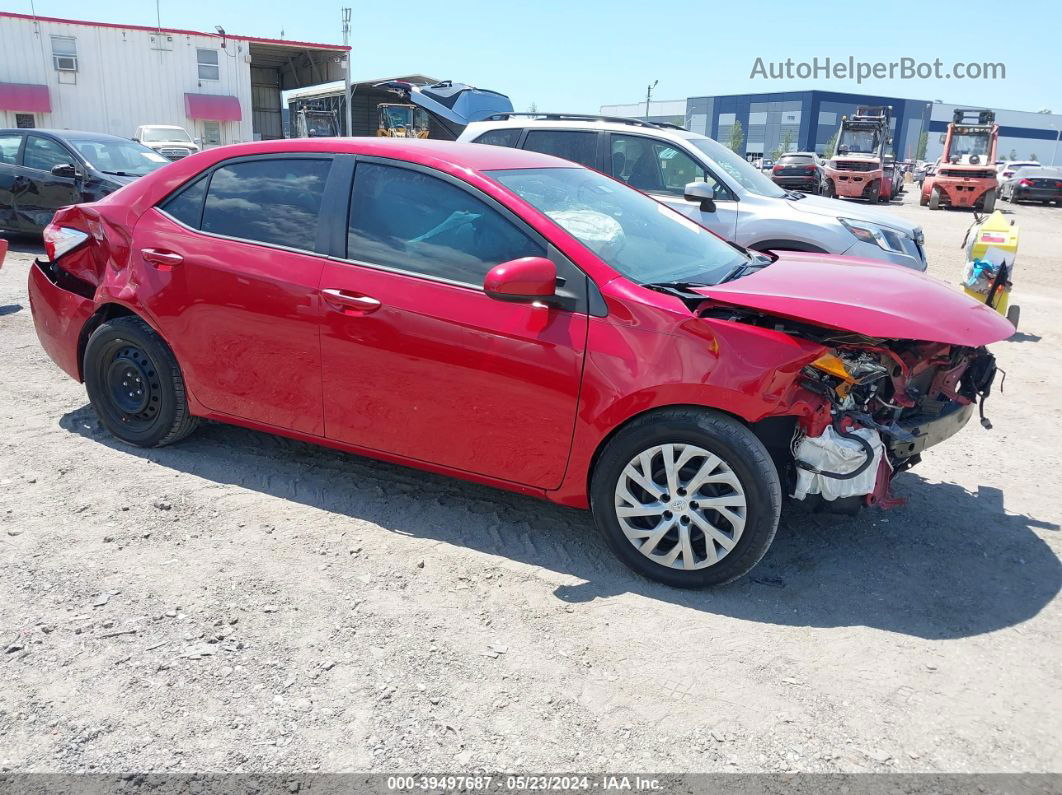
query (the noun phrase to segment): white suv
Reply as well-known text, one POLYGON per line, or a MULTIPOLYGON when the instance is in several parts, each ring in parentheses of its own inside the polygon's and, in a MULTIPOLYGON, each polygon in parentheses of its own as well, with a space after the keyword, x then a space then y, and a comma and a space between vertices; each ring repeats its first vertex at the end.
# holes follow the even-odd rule
POLYGON ((619 118, 562 114, 502 113, 468 125, 457 140, 527 149, 566 158, 610 175, 662 201, 725 238, 755 250, 787 250, 839 254, 882 260, 924 272, 926 267, 922 229, 892 214, 857 203, 786 191, 737 154, 712 139, 677 127, 619 118))

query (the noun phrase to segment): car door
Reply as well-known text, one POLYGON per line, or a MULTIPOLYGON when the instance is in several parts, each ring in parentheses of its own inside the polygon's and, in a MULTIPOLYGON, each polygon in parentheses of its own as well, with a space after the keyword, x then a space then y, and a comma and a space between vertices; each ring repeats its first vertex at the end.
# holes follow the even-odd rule
POLYGON ((345 205, 352 162, 332 168, 337 156, 285 154, 233 159, 221 163, 143 215, 135 228, 131 256, 143 259, 140 298, 150 310, 186 374, 193 396, 212 411, 278 428, 322 436, 319 281, 330 244, 320 211, 331 188, 342 184, 337 196, 345 205))
POLYGON ((738 218, 738 202, 730 190, 707 169, 682 149, 673 143, 643 135, 619 133, 610 133, 608 167, 612 176, 666 204, 728 240, 735 240, 738 218), (705 208, 703 202, 690 202, 683 197, 686 184, 701 181, 708 183, 714 190, 714 210, 705 208))
POLYGON ((20 149, 24 138, 24 134, 13 132, 2 132, 0 136, 0 230, 21 231, 22 229, 14 211, 14 196, 19 176, 20 149))
POLYGON ((21 165, 18 169, 17 185, 14 194, 14 211, 25 231, 40 231, 51 221, 56 209, 80 202, 79 177, 59 176, 51 174, 51 169, 58 165, 77 165, 80 161, 67 147, 52 138, 31 134, 26 136, 21 165))
POLYGON ((457 179, 422 167, 359 157, 350 204, 345 258, 326 263, 321 283, 325 310, 321 338, 326 435, 336 440, 434 464, 540 488, 558 487, 564 474, 576 412, 587 329, 585 276, 507 210, 457 179), (573 302, 566 308, 498 301, 482 292, 483 277, 493 265, 519 257, 549 255, 558 267, 559 280, 573 302))

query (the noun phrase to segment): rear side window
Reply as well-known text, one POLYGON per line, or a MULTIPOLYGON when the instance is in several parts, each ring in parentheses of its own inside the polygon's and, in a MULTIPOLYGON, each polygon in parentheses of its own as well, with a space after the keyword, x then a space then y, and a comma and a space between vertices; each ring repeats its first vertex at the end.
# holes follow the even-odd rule
POLYGON ((498 212, 466 191, 441 179, 413 170, 362 162, 356 168, 349 220, 347 258, 435 278, 479 286, 490 269, 496 264, 521 257, 546 255, 544 249, 498 212))
POLYGON ((8 135, 0 135, 0 163, 11 165, 15 165, 18 151, 23 136, 19 135, 6 134, 8 135))
POLYGON ((596 150, 599 134, 595 132, 579 131, 533 130, 527 134, 523 148, 529 150, 552 155, 593 168, 597 166, 596 150))
POLYGON ((474 143, 511 147, 516 147, 522 132, 521 128, 507 128, 488 131, 475 139, 474 143))
POLYGON ((208 178, 204 176, 200 178, 161 205, 161 209, 184 224, 197 229, 200 228, 208 178))
POLYGON ((238 162, 216 169, 211 176, 203 212, 201 228, 204 232, 309 251, 315 250, 318 222, 325 186, 332 160, 307 158, 271 159, 238 162))

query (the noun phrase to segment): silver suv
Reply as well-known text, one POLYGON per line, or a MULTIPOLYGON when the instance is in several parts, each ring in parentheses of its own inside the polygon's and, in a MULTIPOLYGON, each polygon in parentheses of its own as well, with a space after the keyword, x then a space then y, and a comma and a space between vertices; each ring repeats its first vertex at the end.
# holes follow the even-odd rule
POLYGON ((737 154, 712 139, 675 127, 619 118, 575 115, 502 113, 468 125, 457 140, 527 149, 566 158, 610 175, 658 199, 729 240, 755 250, 787 250, 839 254, 882 260, 924 272, 926 267, 922 229, 892 214, 856 203, 786 191, 737 154))

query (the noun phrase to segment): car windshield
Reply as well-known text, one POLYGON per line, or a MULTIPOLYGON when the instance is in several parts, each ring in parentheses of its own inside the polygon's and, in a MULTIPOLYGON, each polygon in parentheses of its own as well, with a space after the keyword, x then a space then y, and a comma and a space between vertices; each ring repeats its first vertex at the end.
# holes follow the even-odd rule
POLYGON ((171 128, 149 127, 142 129, 141 140, 149 142, 173 142, 192 143, 191 139, 187 132, 182 128, 171 128))
POLYGON ((117 139, 77 139, 69 141, 91 166, 106 173, 125 176, 143 176, 167 164, 168 160, 151 149, 136 142, 117 139))
POLYGON ((486 172, 494 179, 535 207, 590 249, 615 270, 637 283, 684 282, 698 284, 716 284, 740 265, 751 260, 740 251, 679 213, 643 194, 599 173, 584 168, 545 168, 541 169, 501 170, 486 172))
POLYGON ((781 198, 787 194, 769 178, 742 157, 712 139, 699 137, 686 139, 711 159, 712 163, 731 177, 745 189, 753 194, 770 197, 781 198))
POLYGON ((991 136, 987 133, 975 133, 973 134, 956 134, 952 136, 949 154, 953 161, 965 156, 976 155, 982 157, 987 155, 991 136))

